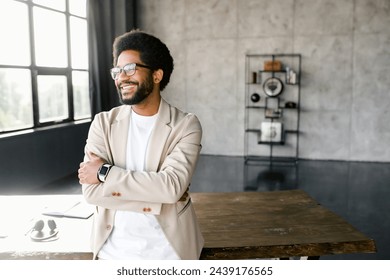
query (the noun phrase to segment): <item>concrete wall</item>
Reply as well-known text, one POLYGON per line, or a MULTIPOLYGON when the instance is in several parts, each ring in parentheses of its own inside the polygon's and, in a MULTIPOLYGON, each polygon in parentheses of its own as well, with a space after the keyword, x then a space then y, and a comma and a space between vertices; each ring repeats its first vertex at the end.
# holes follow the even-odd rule
POLYGON ((196 113, 202 122, 204 130, 202 154, 233 155, 244 155, 245 53, 301 53, 302 57, 300 140, 299 157, 311 159, 389 162, 390 155, 390 0, 175 0, 140 0, 138 4, 138 15, 140 28, 154 34, 167 43, 175 59, 175 68, 171 83, 163 93, 167 100, 184 110, 196 113))

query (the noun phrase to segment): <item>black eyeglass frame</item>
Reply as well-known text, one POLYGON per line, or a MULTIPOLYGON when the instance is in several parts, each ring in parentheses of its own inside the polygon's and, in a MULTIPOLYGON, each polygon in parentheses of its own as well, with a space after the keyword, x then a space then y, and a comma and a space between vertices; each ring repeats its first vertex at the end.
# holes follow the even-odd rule
POLYGON ((153 68, 149 66, 137 63, 131 63, 127 64, 121 68, 119 67, 115 67, 111 69, 110 68, 110 73, 113 80, 117 80, 118 79, 120 74, 124 71, 127 76, 131 76, 135 74, 136 71, 136 67, 140 67, 150 69, 152 70, 153 68), (131 68, 127 70, 123 69, 130 65, 135 65, 131 68), (114 74, 114 70, 118 70, 119 68, 119 72, 115 73, 114 74), (131 75, 127 73, 131 71, 133 71, 131 75))

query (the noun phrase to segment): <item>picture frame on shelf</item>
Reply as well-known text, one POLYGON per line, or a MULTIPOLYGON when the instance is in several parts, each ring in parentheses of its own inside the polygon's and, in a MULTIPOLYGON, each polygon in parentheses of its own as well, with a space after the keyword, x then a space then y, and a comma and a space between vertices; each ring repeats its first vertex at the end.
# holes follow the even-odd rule
POLYGON ((278 122, 263 122, 261 123, 260 142, 264 142, 281 143, 282 141, 282 123, 278 122))
POLYGON ((283 112, 281 108, 277 108, 275 109, 265 109, 265 117, 268 118, 281 118, 282 116, 282 112, 283 112))

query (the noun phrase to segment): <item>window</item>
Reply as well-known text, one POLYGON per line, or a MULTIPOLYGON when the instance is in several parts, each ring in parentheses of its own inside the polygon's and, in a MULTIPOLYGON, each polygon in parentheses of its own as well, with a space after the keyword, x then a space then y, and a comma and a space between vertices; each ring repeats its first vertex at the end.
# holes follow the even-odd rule
POLYGON ((2 41, 0 45, 0 133, 39 127, 91 118, 88 77, 88 52, 86 6, 86 0, 0 0, 0 37, 2 41))

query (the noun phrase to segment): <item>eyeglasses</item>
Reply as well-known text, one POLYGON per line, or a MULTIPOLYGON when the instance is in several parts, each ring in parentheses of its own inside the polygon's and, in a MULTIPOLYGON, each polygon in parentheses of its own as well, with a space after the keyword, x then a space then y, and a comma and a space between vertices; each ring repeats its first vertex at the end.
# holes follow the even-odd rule
POLYGON ((141 67, 151 69, 153 69, 149 66, 144 65, 137 63, 128 63, 130 64, 126 64, 123 68, 115 67, 110 70, 111 75, 114 80, 117 80, 122 72, 123 70, 127 76, 131 76, 135 74, 137 65, 139 67, 141 67))

